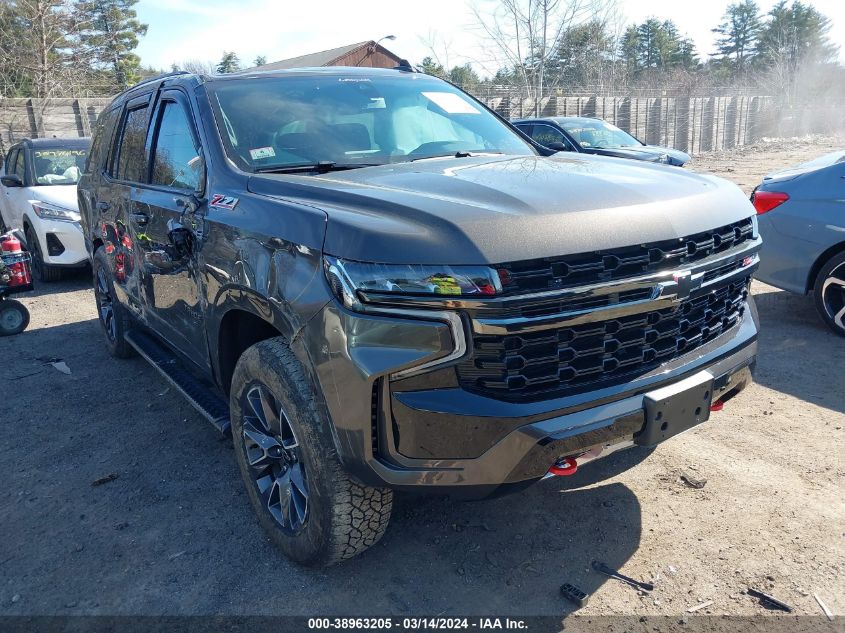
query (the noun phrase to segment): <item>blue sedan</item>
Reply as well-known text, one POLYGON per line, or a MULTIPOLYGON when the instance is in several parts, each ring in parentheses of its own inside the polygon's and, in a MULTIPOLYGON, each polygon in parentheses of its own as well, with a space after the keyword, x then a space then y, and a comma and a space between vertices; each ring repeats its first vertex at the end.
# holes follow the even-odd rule
POLYGON ((767 175, 751 196, 758 214, 759 230, 764 241, 757 278, 773 286, 796 293, 813 295, 817 310, 823 319, 834 332, 845 336, 845 151, 838 151, 806 163, 767 175))

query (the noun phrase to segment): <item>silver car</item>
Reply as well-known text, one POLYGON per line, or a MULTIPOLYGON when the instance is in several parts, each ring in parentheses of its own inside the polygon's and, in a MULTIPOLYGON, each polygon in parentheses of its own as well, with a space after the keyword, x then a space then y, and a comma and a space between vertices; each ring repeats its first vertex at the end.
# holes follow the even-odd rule
POLYGON ((763 242, 759 272, 757 278, 773 286, 796 293, 813 294, 816 306, 822 318, 835 333, 845 336, 845 150, 840 150, 806 163, 766 175, 751 197, 758 214, 759 229, 763 242))

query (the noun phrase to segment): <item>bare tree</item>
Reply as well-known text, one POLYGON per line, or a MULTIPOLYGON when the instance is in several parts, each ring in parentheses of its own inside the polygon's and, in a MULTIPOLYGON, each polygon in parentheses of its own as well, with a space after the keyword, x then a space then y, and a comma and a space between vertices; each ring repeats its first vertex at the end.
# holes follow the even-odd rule
POLYGON ((614 0, 498 0, 494 3, 475 0, 471 7, 475 20, 489 45, 490 63, 497 67, 492 72, 503 71, 511 76, 527 97, 534 100, 535 114, 539 114, 539 102, 546 91, 555 87, 559 80, 559 73, 554 73, 547 78, 548 65, 556 55, 564 35, 570 28, 604 15, 615 5, 614 0))
POLYGON ((183 61, 173 63, 171 67, 173 71, 181 70, 200 75, 212 75, 216 73, 216 64, 210 61, 206 61, 195 59, 188 59, 183 61))
POLYGON ((72 94, 82 81, 85 71, 90 69, 73 34, 79 32, 81 18, 72 0, 4 0, 0 17, 0 68, 15 68, 18 85, 14 87, 14 92, 45 98, 60 94, 72 94))

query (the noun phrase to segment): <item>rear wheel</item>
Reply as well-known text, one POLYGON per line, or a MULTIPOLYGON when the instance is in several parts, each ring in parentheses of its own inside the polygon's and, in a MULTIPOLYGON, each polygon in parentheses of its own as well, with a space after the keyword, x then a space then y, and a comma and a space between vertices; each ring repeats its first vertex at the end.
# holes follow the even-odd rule
POLYGON ((111 354, 118 358, 126 358, 133 355, 134 350, 125 339, 125 335, 130 329, 130 318, 125 309, 116 298, 107 255, 104 248, 99 248, 95 254, 92 269, 93 273, 94 291, 99 320, 104 332, 108 349, 111 354))
POLYGON ((0 299, 0 336, 8 336, 20 333, 28 326, 30 320, 30 316, 26 307, 17 300, 0 299))
POLYGON ((845 253, 840 253, 827 262, 820 271, 816 279, 814 287, 814 297, 817 310, 827 325, 837 334, 845 337, 845 253))
POLYGON ((52 283, 61 279, 62 272, 60 268, 45 264, 40 244, 31 227, 27 227, 25 233, 27 245, 31 253, 33 272, 37 280, 46 283, 52 283))
POLYGON ((315 566, 330 565, 358 554, 379 541, 387 526, 392 506, 392 492, 388 489, 369 487, 350 478, 342 468, 336 454, 327 416, 315 403, 315 390, 299 362, 281 338, 259 342, 243 353, 235 368, 230 395, 230 407, 235 453, 250 501, 262 526, 273 541, 289 558, 299 563, 315 566))

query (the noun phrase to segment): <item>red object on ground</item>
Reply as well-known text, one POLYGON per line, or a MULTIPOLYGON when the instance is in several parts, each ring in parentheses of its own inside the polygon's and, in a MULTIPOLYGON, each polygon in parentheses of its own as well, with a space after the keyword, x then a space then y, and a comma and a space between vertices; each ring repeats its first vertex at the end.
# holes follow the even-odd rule
POLYGON ((577 470, 577 462, 575 458, 567 457, 555 463, 549 470, 548 473, 558 476, 566 476, 574 474, 577 470))
MULTIPOLYGON (((24 286, 32 283, 31 275, 27 260, 20 260, 6 265, 10 274, 9 287, 24 286)), ((8 255, 17 255, 23 253, 21 242, 14 236, 10 235, 0 243, 2 246, 2 253, 8 255)))
POLYGON ((724 406, 724 402, 720 401, 722 400, 717 400, 717 401, 711 404, 710 409, 712 411, 720 411, 722 410, 724 406))

